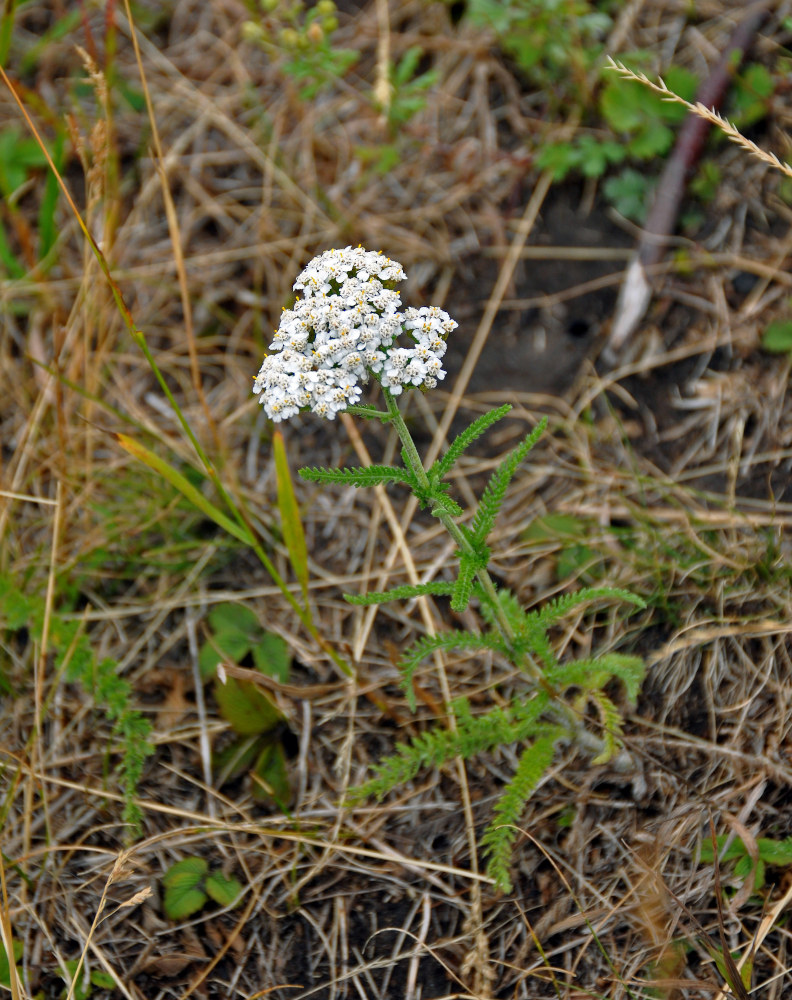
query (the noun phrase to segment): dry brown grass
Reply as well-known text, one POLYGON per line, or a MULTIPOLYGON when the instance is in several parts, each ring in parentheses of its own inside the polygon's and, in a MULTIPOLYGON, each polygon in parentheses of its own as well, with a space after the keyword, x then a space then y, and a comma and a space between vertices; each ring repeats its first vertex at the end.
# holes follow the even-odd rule
MULTIPOLYGON (((772 180, 731 148, 717 153, 724 177, 701 240, 684 242, 691 277, 667 273, 655 308, 620 369, 595 369, 597 336, 577 348, 559 309, 620 276, 580 276, 573 263, 591 244, 567 248, 545 221, 556 203, 573 200, 584 230, 594 186, 556 188, 531 172, 531 154, 548 130, 541 101, 479 32, 451 26, 442 4, 390 4, 387 30, 380 3, 344 15, 338 43, 361 50, 360 63, 344 82, 306 103, 275 63, 239 38, 246 8, 232 0, 139 8, 139 52, 163 154, 158 161, 148 116, 117 97, 108 114, 101 74, 79 91, 74 79, 104 51, 105 10, 85 5, 84 23, 50 44, 19 84, 24 105, 47 137, 68 111, 74 155, 63 175, 190 425, 288 576, 288 559, 278 540, 270 430, 250 394, 251 380, 300 265, 327 246, 361 243, 402 260, 410 276, 405 299, 441 302, 461 320, 459 356, 444 391, 410 400, 409 411, 435 454, 458 420, 508 399, 516 408, 454 480, 458 496, 472 498, 494 461, 544 412, 552 426, 511 489, 498 528, 494 572, 531 604, 589 577, 632 588, 650 601, 645 615, 572 621, 557 641, 572 653, 607 644, 641 651, 651 669, 627 739, 642 768, 629 782, 572 754, 559 761, 530 802, 516 856, 514 898, 495 897, 470 849, 515 761, 515 749, 430 775, 383 805, 340 811, 342 794, 400 735, 442 717, 450 695, 484 706, 508 696, 516 682, 499 662, 454 658, 419 674, 419 715, 412 717, 397 686, 399 649, 448 617, 441 606, 350 609, 340 594, 441 575, 452 554, 438 527, 399 496, 299 488, 312 562, 311 593, 323 636, 357 664, 357 681, 347 682, 303 631, 254 558, 191 512, 170 489, 119 449, 109 431, 125 430, 188 467, 197 459, 128 330, 71 213, 59 204, 57 261, 44 273, 27 257, 44 179, 38 174, 2 223, 29 274, 0 281, 0 571, 47 608, 42 641, 4 629, 0 665, 12 688, 0 705, 0 929, 24 947, 13 997, 60 997, 66 961, 111 974, 117 995, 142 1000, 169 997, 478 998, 715 997, 723 984, 703 941, 720 946, 713 868, 696 860, 712 814, 718 832, 779 839, 790 836, 790 561, 792 409, 787 391, 789 364, 758 351, 760 331, 787 307, 790 212, 772 180), (289 641, 295 660, 293 682, 274 693, 295 736, 293 814, 280 816, 253 805, 247 785, 213 788, 208 748, 228 728, 194 679, 207 608, 230 599, 243 601, 289 641), (57 617, 80 621, 97 655, 114 659, 154 726, 156 747, 139 790, 143 836, 126 847, 110 725, 88 696, 54 669, 50 631, 57 617), (381 177, 354 153, 390 140, 371 99, 386 30, 392 59, 419 43, 440 75, 428 106, 404 128, 399 163, 381 177), (172 862, 193 852, 209 858, 246 886, 239 908, 173 924, 161 912, 159 879, 172 862), (559 395, 539 391, 518 350, 542 337, 551 369, 577 350, 574 376, 559 395), (559 284, 536 291, 530 274, 554 259, 559 284), (497 376, 486 392, 470 381, 485 363, 497 376), (734 291, 738 272, 759 278, 746 296, 734 291)), ((786 912, 788 872, 772 870, 772 887, 751 898, 726 864, 720 880, 739 889, 722 914, 728 946, 744 957, 755 940, 754 982, 763 998, 780 1000, 792 990, 786 912)), ((701 70, 728 34, 729 3, 704 3, 696 25, 685 25, 684 4, 655 0, 628 4, 608 51, 653 48, 660 73, 672 59, 701 70)), ((345 420, 330 426, 305 418, 285 429, 293 467, 392 457, 396 444, 385 432, 345 420)), ((49 23, 50 5, 33 2, 17 11, 15 63, 49 23)), ((141 88, 129 22, 119 6, 115 72, 133 88, 141 88)), ((782 2, 757 49, 766 61, 785 40, 782 2)), ((788 123, 774 103, 759 144, 767 148, 788 123)), ((600 259, 618 260, 625 247, 608 225, 600 259)), ((0 121, 20 120, 8 92, 1 93, 0 121)))

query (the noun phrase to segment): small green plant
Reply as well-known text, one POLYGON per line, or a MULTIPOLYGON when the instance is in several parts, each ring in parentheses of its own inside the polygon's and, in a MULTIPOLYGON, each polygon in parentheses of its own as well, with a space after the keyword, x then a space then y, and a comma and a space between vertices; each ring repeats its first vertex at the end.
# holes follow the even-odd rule
POLYGON ((749 128, 767 115, 770 105, 770 101, 776 89, 776 83, 772 73, 761 63, 748 63, 740 73, 735 76, 732 86, 726 115, 730 122, 739 129, 749 128))
POLYGON ((238 664, 250 657, 255 668, 265 675, 284 683, 289 679, 290 659, 287 643, 280 637, 263 629, 254 613, 241 604, 225 603, 213 608, 209 615, 210 634, 198 654, 202 678, 214 681, 213 688, 220 712, 237 735, 237 739, 215 754, 213 763, 219 786, 250 772, 253 798, 262 803, 272 802, 280 809, 287 808, 291 795, 283 737, 287 730, 285 720, 271 700, 254 682, 218 675, 218 665, 225 660, 238 664))
POLYGON ((432 69, 419 73, 418 68, 424 52, 418 45, 407 50, 397 64, 390 67, 388 101, 384 104, 372 94, 373 101, 379 112, 384 112, 391 140, 355 146, 355 155, 364 167, 384 177, 403 159, 406 142, 415 141, 402 127, 427 105, 428 91, 436 84, 439 77, 438 71, 432 69))
POLYGON ((388 124, 393 134, 427 105, 427 93, 439 80, 439 71, 432 69, 418 73, 418 67, 424 51, 420 46, 413 46, 406 51, 396 65, 392 66, 390 74, 391 92, 387 112, 388 124))
POLYGON ((100 969, 93 969, 86 975, 81 963, 78 959, 65 960, 66 974, 61 973, 66 985, 61 994, 61 1000, 66 1000, 71 988, 71 997, 75 1000, 89 1000, 95 989, 113 990, 116 986, 114 977, 100 969), (75 983, 75 976, 78 977, 75 983))
MULTIPOLYGON (((35 139, 23 136, 18 126, 11 126, 0 131, 0 195, 2 206, 0 214, 0 268, 9 278, 21 278, 33 266, 47 257, 56 240, 55 210, 58 197, 58 187, 54 176, 48 173, 39 207, 37 224, 38 244, 34 253, 28 252, 24 260, 20 260, 13 248, 8 232, 9 223, 12 230, 23 228, 26 236, 20 243, 27 245, 32 237, 25 222, 21 219, 17 201, 27 182, 36 172, 47 167, 47 160, 35 139)), ((54 162, 60 169, 64 160, 64 134, 60 131, 52 149, 54 162)))
POLYGON ((460 615, 475 601, 486 626, 482 631, 449 631, 423 637, 405 652, 401 662, 405 695, 412 710, 417 706, 412 680, 420 663, 434 652, 455 650, 496 652, 523 674, 526 685, 505 704, 482 712, 463 700, 453 702, 454 727, 432 729, 397 747, 395 754, 376 765, 373 778, 352 793, 353 801, 371 795, 381 798, 393 788, 412 780, 421 769, 514 743, 523 744, 516 773, 505 789, 481 842, 489 857, 488 870, 498 886, 508 891, 511 848, 523 807, 554 760, 560 744, 574 744, 591 752, 594 764, 603 764, 622 755, 621 713, 613 697, 613 681, 621 682, 628 702, 635 702, 645 667, 638 657, 607 651, 599 655, 562 663, 553 646, 552 628, 569 612, 594 602, 619 600, 643 608, 643 600, 615 587, 594 587, 563 596, 539 609, 526 611, 510 591, 498 588, 487 570, 490 558, 488 539, 512 478, 546 426, 545 419, 495 468, 475 510, 466 518, 445 480, 468 447, 511 410, 508 404, 478 417, 427 470, 396 402, 406 387, 432 388, 445 373, 440 366, 448 336, 458 324, 436 306, 399 311, 401 300, 393 285, 406 277, 400 264, 376 253, 349 248, 327 252, 309 263, 293 287, 305 295, 282 314, 281 323, 253 387, 268 415, 278 422, 306 409, 331 420, 341 410, 391 425, 401 439, 403 464, 343 469, 312 468, 299 470, 305 480, 356 487, 403 486, 437 518, 456 544, 457 569, 455 578, 393 588, 388 591, 346 597, 349 603, 367 605, 428 595, 450 598, 450 608, 460 615), (386 410, 359 404, 361 386, 373 375, 383 391, 386 410), (592 709, 598 722, 595 730, 587 720, 592 709))
MULTIPOLYGON (((119 742, 119 762, 116 768, 124 797, 123 820, 129 825, 131 835, 139 830, 142 818, 135 796, 147 758, 154 750, 150 740, 152 729, 150 721, 132 706, 132 690, 130 684, 118 675, 116 662, 110 658, 98 659, 79 621, 67 620, 64 612, 51 614, 47 636, 49 648, 54 652, 54 669, 72 683, 78 683, 112 724, 112 734, 119 742)), ((44 597, 25 594, 5 575, 0 575, 0 626, 9 636, 26 628, 37 643, 42 641, 45 613, 44 597)))
MULTIPOLYGON (((641 84, 609 76, 605 78, 599 97, 599 112, 608 131, 595 132, 580 130, 572 140, 546 144, 537 155, 537 166, 552 171, 555 181, 563 180, 569 173, 579 173, 588 178, 599 178, 626 161, 645 162, 664 156, 670 151, 676 134, 675 129, 688 113, 684 107, 665 101, 657 94, 649 94, 641 84)), ((638 222, 644 221, 654 180, 643 172, 627 167, 620 172, 608 178, 604 187, 604 194, 621 214, 638 222)), ((668 86, 687 99, 693 98, 696 87, 696 76, 681 68, 672 66, 667 72, 668 86)), ((636 53, 629 62, 640 65, 646 53, 636 53)))
POLYGON ((769 353, 792 355, 792 320, 778 320, 769 324, 762 335, 761 344, 763 349, 769 353))
POLYGON ((199 857, 187 857, 171 866, 162 878, 163 893, 163 910, 170 920, 178 921, 186 919, 201 910, 210 899, 223 908, 232 907, 237 904, 242 893, 242 886, 236 878, 226 876, 220 869, 211 869, 206 859, 199 857))
POLYGON ((586 73, 600 56, 604 39, 612 24, 612 13, 620 4, 611 0, 467 0, 467 19, 474 25, 489 28, 494 34, 500 47, 526 74, 532 84, 547 89, 556 96, 586 98, 586 73))
MULTIPOLYGON (((7 951, 2 939, 0 939, 0 985, 10 990, 11 988, 11 968, 7 951)), ((14 956, 14 965, 20 961, 22 957, 24 949, 23 942, 14 936, 12 945, 14 956)))
POLYGON ((283 57, 283 71, 300 83, 299 97, 304 101, 311 100, 323 89, 342 77, 359 58, 360 53, 356 50, 333 47, 332 36, 338 27, 335 3, 331 0, 320 0, 312 7, 308 7, 300 0, 260 0, 257 20, 244 22, 243 33, 246 40, 261 47, 270 54, 283 57))
POLYGON ((750 879, 753 892, 758 893, 765 887, 767 878, 767 867, 788 868, 792 865, 792 837, 780 841, 767 838, 756 838, 757 857, 755 861, 741 838, 735 836, 729 846, 723 851, 730 835, 718 835, 715 846, 710 839, 705 839, 701 845, 701 862, 712 864, 717 856, 720 862, 736 861, 733 874, 745 883, 750 879))

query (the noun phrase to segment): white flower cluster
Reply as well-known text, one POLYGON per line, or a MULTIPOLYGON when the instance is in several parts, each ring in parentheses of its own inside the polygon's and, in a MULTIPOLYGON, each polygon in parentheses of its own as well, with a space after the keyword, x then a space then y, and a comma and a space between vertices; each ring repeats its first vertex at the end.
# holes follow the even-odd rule
POLYGON ((401 298, 388 284, 407 278, 402 266, 377 252, 350 248, 329 250, 312 260, 295 281, 294 290, 302 292, 293 308, 284 310, 274 340, 255 380, 253 390, 270 418, 279 422, 306 408, 329 419, 357 402, 371 373, 395 396, 407 385, 433 388, 446 374, 441 365, 447 338, 458 324, 438 307, 408 308, 400 312, 401 298), (397 338, 406 331, 412 339, 410 347, 399 347, 397 338))

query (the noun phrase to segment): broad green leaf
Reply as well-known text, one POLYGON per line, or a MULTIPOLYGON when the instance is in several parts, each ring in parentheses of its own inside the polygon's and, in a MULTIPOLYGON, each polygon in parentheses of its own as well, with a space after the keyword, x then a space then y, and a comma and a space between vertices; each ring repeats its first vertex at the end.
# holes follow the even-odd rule
POLYGON ((223 907, 232 906, 242 893, 242 886, 236 878, 227 877, 220 872, 215 871, 208 876, 205 883, 206 892, 211 899, 223 907))
POLYGON ((208 870, 208 863, 204 858, 190 856, 174 863, 163 876, 162 883, 166 888, 175 887, 183 887, 187 885, 197 885, 208 870))
POLYGON ((273 437, 273 447, 277 485, 278 504, 281 515, 283 536, 293 570, 301 588, 305 609, 309 610, 308 599, 308 582, 309 578, 307 549, 304 532, 287 458, 283 436, 280 431, 275 431, 273 437))
POLYGON ((256 801, 273 803, 284 812, 288 807, 291 797, 291 788, 288 776, 285 752, 282 743, 278 741, 264 747, 252 772, 253 783, 252 792, 253 797, 256 801))
POLYGON ((205 859, 196 857, 188 857, 174 864, 163 877, 162 882, 165 889, 163 900, 163 908, 167 917, 172 920, 182 920, 199 911, 208 899, 202 885, 209 867, 205 859))
POLYGON ((288 681, 291 663, 291 657, 288 645, 282 637, 274 633, 264 632, 252 648, 253 659, 257 669, 262 673, 284 683, 288 681))
POLYGON ((234 631, 232 632, 222 632, 212 636, 201 648, 199 655, 199 666, 202 678, 208 680, 215 676, 217 664, 226 658, 229 662, 239 663, 250 650, 251 642, 246 634, 234 631))
POLYGON ((257 735, 274 729, 281 720, 281 715, 266 695, 251 682, 228 678, 225 683, 215 682, 214 691, 222 716, 227 720, 235 731, 241 735, 257 735))
POLYGON ((249 636, 252 641, 262 631, 262 627, 255 613, 245 605, 235 602, 224 602, 213 607, 208 614, 208 619, 212 630, 215 634, 236 632, 249 636))
MULTIPOLYGON (((60 974, 67 987, 71 988, 71 995, 74 1000, 87 1000, 90 995, 90 982, 86 983, 81 961, 77 959, 65 960, 65 974, 62 969, 60 974), (79 970, 80 974, 76 981, 74 980, 79 970)), ((65 997, 68 990, 61 995, 65 997)))
MULTIPOLYGON (((10 989, 11 985, 11 971, 7 953, 2 940, 0 940, 0 986, 4 986, 10 989)), ((12 945, 15 965, 22 958, 23 950, 23 942, 13 937, 12 945)))
POLYGON ((659 120, 653 120, 646 123, 628 142, 628 151, 630 155, 642 159, 650 159, 656 156, 661 156, 668 152, 674 140, 674 132, 659 120))
POLYGON ((206 498, 188 479, 172 466, 138 441, 122 433, 116 433, 115 436, 120 445, 130 454, 157 472, 181 493, 189 502, 231 535, 247 545, 252 545, 254 540, 249 532, 227 516, 206 498))
POLYGON ((775 840, 767 838, 759 838, 757 842, 760 856, 767 864, 774 866, 784 867, 792 864, 792 838, 787 838, 783 840, 775 840))
MULTIPOLYGON (((743 843, 739 838, 734 838, 725 853, 721 857, 721 852, 725 843, 729 835, 720 835, 716 838, 717 844, 717 851, 721 861, 725 861, 744 856, 747 852, 743 843)), ((713 862, 715 855, 711 839, 704 839, 701 845, 701 860, 706 863, 713 862)))
POLYGON ((103 989, 115 989, 117 984, 113 976, 101 970, 96 969, 90 973, 90 982, 92 986, 103 989))
POLYGON ((769 324, 764 333, 761 342, 763 349, 770 353, 783 353, 792 352, 792 321, 785 321, 781 320, 769 324))

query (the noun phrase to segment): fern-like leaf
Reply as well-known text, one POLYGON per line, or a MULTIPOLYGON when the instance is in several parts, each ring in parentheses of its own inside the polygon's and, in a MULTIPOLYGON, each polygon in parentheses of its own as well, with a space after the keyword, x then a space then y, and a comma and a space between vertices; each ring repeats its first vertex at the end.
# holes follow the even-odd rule
POLYGON ((415 484, 411 473, 406 469, 388 466, 373 465, 368 467, 360 467, 340 469, 318 468, 303 468, 299 470, 299 474, 302 478, 312 482, 329 483, 338 483, 359 488, 372 487, 377 485, 395 482, 404 484, 413 488, 415 484))
POLYGON ((431 495, 430 503, 433 508, 432 513, 436 516, 439 511, 444 511, 454 517, 460 517, 464 512, 461 506, 451 497, 446 493, 447 487, 443 484, 437 484, 433 487, 434 491, 431 495))
POLYGON ((446 453, 434 463, 428 474, 431 481, 438 482, 446 475, 468 447, 491 426, 506 415, 511 409, 511 404, 505 404, 498 408, 482 414, 453 440, 446 453))
POLYGON ((547 635, 546 628, 535 618, 530 615, 526 615, 518 634, 531 653, 541 662, 547 673, 557 666, 558 660, 554 649, 547 635))
POLYGON ((547 678, 550 683, 558 688, 579 687, 589 690, 600 689, 612 678, 618 678, 624 684, 626 697, 631 704, 635 703, 641 683, 645 675, 645 665, 639 657, 610 652, 595 658, 579 659, 555 667, 547 672, 547 678))
POLYGON ((598 600, 608 600, 629 603, 640 609, 646 608, 646 603, 640 597, 624 589, 609 587, 591 587, 563 595, 543 605, 541 609, 531 613, 545 627, 549 627, 570 611, 585 603, 589 603, 598 600))
POLYGON ((406 600, 425 595, 442 596, 450 596, 454 590, 454 583, 443 581, 433 581, 428 583, 413 585, 404 585, 396 587, 384 592, 374 592, 359 595, 345 594, 344 598, 350 605, 365 606, 380 604, 393 600, 406 600))
POLYGON ((438 650, 469 649, 480 649, 495 650, 507 656, 508 651, 502 638, 497 633, 476 633, 460 631, 451 631, 429 636, 424 636, 411 646, 404 655, 400 664, 403 673, 402 684, 410 708, 415 712, 416 706, 415 695, 412 686, 413 676, 420 662, 432 653, 438 650))
POLYGON ((447 729, 435 728, 414 738, 409 744, 401 743, 397 744, 394 754, 381 761, 372 768, 374 776, 362 785, 348 791, 348 800, 354 803, 370 797, 380 800, 392 789, 413 779, 423 767, 432 765, 439 766, 454 756, 452 745, 456 734, 447 729))
POLYGON ((476 542, 484 542, 489 534, 502 504, 506 490, 519 465, 529 452, 543 432, 547 424, 546 416, 523 441, 514 449, 509 454, 493 473, 480 499, 478 508, 471 525, 472 535, 476 542))
POLYGON ((611 760, 622 747, 622 722, 619 710, 603 691, 593 690, 588 692, 589 700, 596 706, 599 713, 603 729, 602 735, 604 745, 602 751, 592 759, 592 764, 604 764, 611 760))
POLYGON ((511 892, 512 886, 509 872, 513 843, 518 832, 515 828, 518 823, 526 802, 554 760, 556 742, 565 734, 560 727, 553 727, 544 735, 539 736, 521 754, 516 773, 496 804, 494 817, 482 836, 481 843, 489 858, 487 872, 503 892, 511 892))
POLYGON ((475 558, 463 553, 460 558, 458 576, 454 586, 451 604, 451 609, 458 613, 465 611, 469 603, 476 577, 475 576, 477 565, 475 558))
POLYGON ((351 800, 358 801, 370 796, 380 799, 394 788, 411 780, 425 767, 441 765, 457 757, 467 759, 478 753, 489 751, 505 743, 524 741, 547 732, 548 726, 538 721, 548 704, 548 696, 542 691, 530 701, 495 709, 483 715, 473 717, 467 704, 462 700, 455 703, 457 730, 434 729, 415 737, 408 743, 397 743, 394 754, 373 765, 374 777, 349 793, 351 800))

